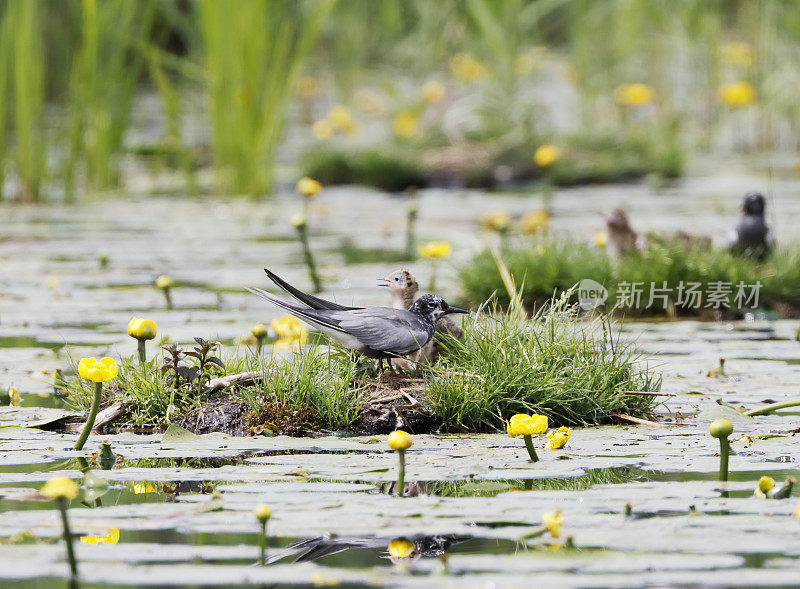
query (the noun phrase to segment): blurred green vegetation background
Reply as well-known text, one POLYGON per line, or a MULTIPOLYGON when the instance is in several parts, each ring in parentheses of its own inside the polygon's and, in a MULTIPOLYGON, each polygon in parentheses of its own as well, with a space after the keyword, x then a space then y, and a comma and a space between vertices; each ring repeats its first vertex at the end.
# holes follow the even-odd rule
POLYGON ((313 173, 324 182, 363 182, 393 191, 412 184, 453 184, 483 186, 540 179, 560 184, 613 180, 652 174, 660 178, 681 175, 689 158, 698 153, 796 152, 800 103, 800 2, 796 0, 678 0, 667 2, 652 0, 236 0, 1 0, 0 5, 0 196, 25 201, 73 199, 85 193, 129 188, 137 175, 171 173, 181 179, 180 190, 265 195, 300 172, 313 173), (532 156, 544 144, 558 147, 558 161, 543 165, 532 156))

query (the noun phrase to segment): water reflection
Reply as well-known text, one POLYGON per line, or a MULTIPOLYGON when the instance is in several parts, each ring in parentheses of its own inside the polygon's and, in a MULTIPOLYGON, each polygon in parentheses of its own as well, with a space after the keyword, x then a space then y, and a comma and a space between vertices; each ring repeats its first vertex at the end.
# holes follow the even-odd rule
POLYGON ((453 547, 471 540, 469 536, 441 535, 415 535, 397 538, 375 536, 357 537, 346 537, 324 536, 298 540, 281 553, 269 560, 271 564, 288 558, 293 562, 309 562, 353 550, 370 550, 373 554, 396 563, 403 561, 411 561, 423 558, 441 557, 453 547))
MULTIPOLYGON (((493 497, 503 492, 546 490, 565 490, 574 491, 587 489, 594 485, 627 483, 628 482, 650 480, 647 472, 637 467, 624 466, 608 468, 592 469, 580 476, 564 478, 539 479, 485 480, 427 481, 413 481, 404 483, 404 492, 406 496, 434 495, 448 497, 493 497)), ((383 482, 378 488, 380 492, 391 495, 395 494, 397 482, 383 482)))

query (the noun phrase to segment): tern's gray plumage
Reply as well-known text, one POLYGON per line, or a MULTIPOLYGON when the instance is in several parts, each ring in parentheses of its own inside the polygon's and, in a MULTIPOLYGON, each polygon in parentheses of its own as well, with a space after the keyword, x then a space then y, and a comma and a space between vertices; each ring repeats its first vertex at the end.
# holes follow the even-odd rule
POLYGON ((386 307, 346 307, 309 295, 290 285, 267 270, 267 275, 281 287, 304 303, 303 305, 284 300, 260 289, 247 289, 255 294, 282 308, 291 314, 317 328, 346 347, 353 349, 368 357, 379 358, 407 355, 420 349, 433 337, 437 320, 448 313, 465 313, 469 311, 449 306, 440 296, 426 295, 417 300, 408 311, 386 307))

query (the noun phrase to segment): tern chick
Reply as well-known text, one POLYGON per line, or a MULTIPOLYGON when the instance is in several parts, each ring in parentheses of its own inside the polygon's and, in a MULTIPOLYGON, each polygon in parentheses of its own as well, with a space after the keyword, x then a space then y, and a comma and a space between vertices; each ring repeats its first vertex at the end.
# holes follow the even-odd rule
POLYGON ((619 257, 623 257, 641 250, 642 245, 636 233, 631 227, 627 215, 623 209, 615 209, 604 215, 604 217, 608 231, 609 254, 619 257))
MULTIPOLYGON (((381 280, 386 283, 381 285, 388 287, 393 299, 393 308, 398 309, 409 309, 419 297, 419 285, 415 277, 408 270, 396 270, 387 277, 381 280)), ((460 339, 464 332, 449 317, 442 317, 437 321, 435 337, 429 343, 410 359, 415 362, 433 362, 438 357, 445 352, 443 343, 448 335, 460 339)))
POLYGON ((743 214, 738 225, 729 233, 729 247, 735 253, 752 256, 760 260, 766 257, 772 246, 772 233, 765 221, 765 198, 759 193, 751 192, 745 195, 741 209, 743 214))
POLYGON ((344 346, 357 351, 370 358, 378 358, 382 364, 382 359, 411 354, 423 348, 434 336, 437 320, 450 313, 468 313, 468 311, 450 306, 440 296, 426 295, 417 300, 408 310, 400 310, 387 307, 347 307, 307 294, 292 286, 265 269, 269 277, 279 286, 304 304, 299 304, 282 299, 260 289, 247 289, 251 292, 283 309, 305 322, 317 328, 344 346))

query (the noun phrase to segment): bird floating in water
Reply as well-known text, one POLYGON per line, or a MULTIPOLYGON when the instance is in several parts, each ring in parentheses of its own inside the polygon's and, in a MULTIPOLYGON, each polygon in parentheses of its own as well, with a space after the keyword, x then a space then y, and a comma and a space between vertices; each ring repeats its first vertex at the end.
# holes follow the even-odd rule
POLYGON ((371 358, 377 358, 382 366, 383 359, 411 354, 423 348, 434 336, 438 319, 450 313, 468 313, 468 311, 448 305, 442 298, 434 295, 423 295, 407 310, 384 307, 347 307, 303 292, 278 277, 271 271, 264 269, 268 276, 279 286, 303 304, 299 304, 279 298, 261 289, 251 288, 247 290, 272 303, 323 332, 344 346, 371 358))
POLYGON ((756 192, 750 192, 745 195, 742 206, 742 215, 738 224, 729 234, 729 246, 732 252, 751 256, 760 260, 766 257, 772 247, 773 236, 765 221, 765 201, 764 196, 756 192))

